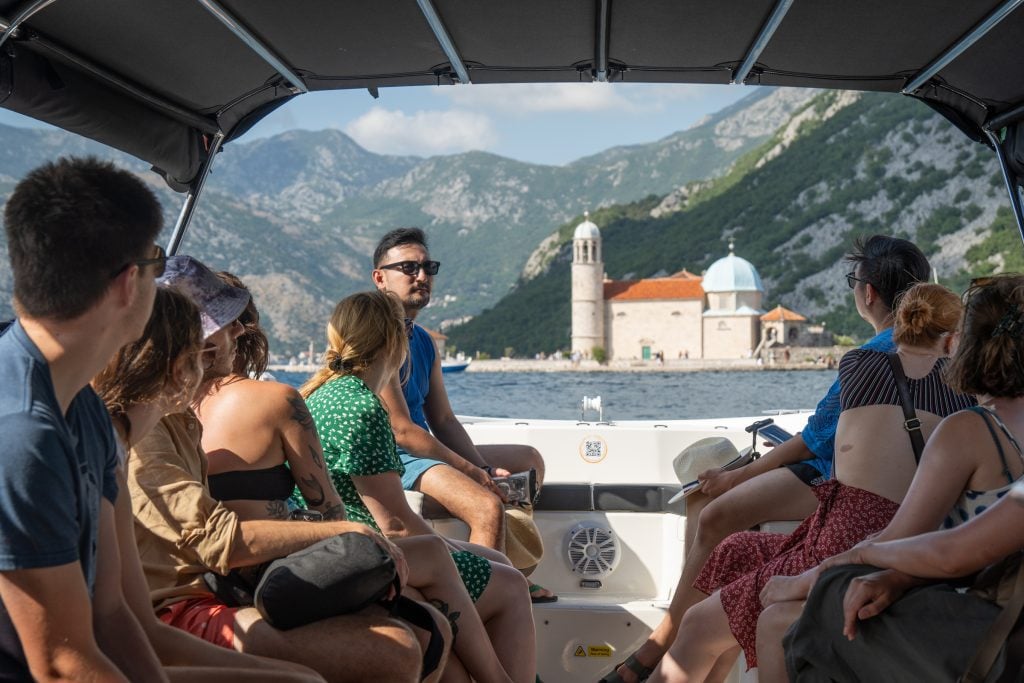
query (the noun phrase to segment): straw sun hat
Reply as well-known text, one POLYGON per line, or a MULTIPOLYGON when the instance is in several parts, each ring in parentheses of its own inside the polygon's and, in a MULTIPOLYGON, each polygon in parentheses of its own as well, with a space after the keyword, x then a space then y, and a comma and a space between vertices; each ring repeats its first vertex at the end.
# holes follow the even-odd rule
MULTIPOLYGON (((685 484, 695 481, 699 474, 709 469, 724 466, 739 455, 739 451, 728 438, 721 437, 708 437, 694 442, 682 450, 673 460, 673 468, 680 483, 685 484)), ((673 497, 672 502, 682 497, 681 493, 673 497)))

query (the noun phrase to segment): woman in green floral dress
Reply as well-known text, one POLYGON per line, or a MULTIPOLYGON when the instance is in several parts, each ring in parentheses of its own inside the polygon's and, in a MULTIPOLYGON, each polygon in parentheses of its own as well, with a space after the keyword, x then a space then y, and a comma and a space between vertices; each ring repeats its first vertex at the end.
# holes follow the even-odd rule
MULTIPOLYGON (((365 292, 350 296, 337 304, 328 327, 328 348, 324 367, 301 388, 320 436, 328 472, 347 509, 349 519, 371 525, 393 539, 416 536, 434 536, 437 532, 408 506, 400 479, 402 470, 388 416, 377 394, 398 370, 406 355, 408 346, 402 310, 397 298, 382 292, 365 292)), ((533 681, 535 674, 535 647, 533 622, 527 582, 516 569, 495 559, 490 549, 445 539, 451 545, 451 555, 489 635, 500 667, 511 681, 533 681)), ((456 635, 454 650, 475 680, 490 680, 494 678, 476 673, 465 658, 456 635)), ((466 627, 452 609, 447 610, 454 632, 466 627)))

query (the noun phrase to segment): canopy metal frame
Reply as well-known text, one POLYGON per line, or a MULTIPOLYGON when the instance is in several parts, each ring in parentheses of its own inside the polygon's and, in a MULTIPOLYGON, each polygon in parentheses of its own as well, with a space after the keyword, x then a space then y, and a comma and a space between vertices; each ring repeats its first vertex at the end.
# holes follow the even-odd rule
POLYGON ((1009 167, 1004 147, 1005 142, 998 133, 991 130, 985 130, 986 135, 995 152, 1009 198, 1012 211, 1023 243, 1024 243, 1024 209, 1022 205, 1021 188, 1018 181, 1009 167))
POLYGON ((740 83, 745 84, 758 59, 773 37, 793 4, 794 0, 778 0, 771 14, 761 29, 758 36, 748 51, 740 67, 736 70, 731 79, 732 84, 740 83))
POLYGON ((610 35, 609 27, 611 6, 611 0, 597 0, 597 11, 595 35, 595 63, 592 77, 599 82, 607 82, 609 75, 609 59, 608 54, 610 35))
POLYGON ((0 18, 0 27, 4 31, 0 35, 0 46, 4 45, 8 38, 17 34, 19 26, 58 0, 32 0, 17 14, 8 22, 0 18))
POLYGON ((1024 0, 1007 0, 965 35, 940 55, 932 62, 913 77, 900 92, 907 95, 917 92, 943 69, 951 63, 992 30, 1014 10, 1022 4, 1024 0))
POLYGON ((179 248, 190 225, 197 203, 212 169, 214 161, 220 151, 226 136, 223 132, 219 132, 211 139, 209 152, 197 177, 190 186, 182 205, 180 212, 166 250, 167 255, 175 255, 179 248))
POLYGON ((243 23, 215 0, 197 0, 199 4, 207 10, 255 53, 269 65, 289 83, 294 94, 303 94, 308 92, 307 86, 294 70, 288 66, 270 45, 256 37, 243 23))
POLYGON ((467 68, 456 46, 436 9, 430 0, 417 0, 418 5, 442 50, 446 55, 458 81, 463 84, 471 83, 467 68))

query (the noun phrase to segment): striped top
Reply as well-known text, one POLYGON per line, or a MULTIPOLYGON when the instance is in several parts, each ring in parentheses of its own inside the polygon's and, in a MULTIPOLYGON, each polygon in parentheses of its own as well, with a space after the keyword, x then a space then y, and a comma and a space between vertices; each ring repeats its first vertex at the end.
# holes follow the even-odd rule
MULTIPOLYGON (((856 349, 847 353, 840 362, 839 371, 841 411, 869 405, 901 405, 898 390, 886 353, 864 349, 856 349)), ((919 379, 907 378, 910 396, 916 409, 943 417, 977 404, 974 397, 956 392, 949 388, 942 379, 942 370, 948 360, 940 357, 927 375, 919 379)))

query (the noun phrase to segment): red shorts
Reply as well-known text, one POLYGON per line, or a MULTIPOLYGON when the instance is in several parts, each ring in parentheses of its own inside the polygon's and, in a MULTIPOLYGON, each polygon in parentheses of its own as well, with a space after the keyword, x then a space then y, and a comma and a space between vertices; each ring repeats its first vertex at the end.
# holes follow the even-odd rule
POLYGON ((160 620, 167 624, 185 631, 202 639, 225 648, 233 649, 235 615, 238 609, 227 606, 211 597, 182 600, 160 610, 157 615, 160 620))

